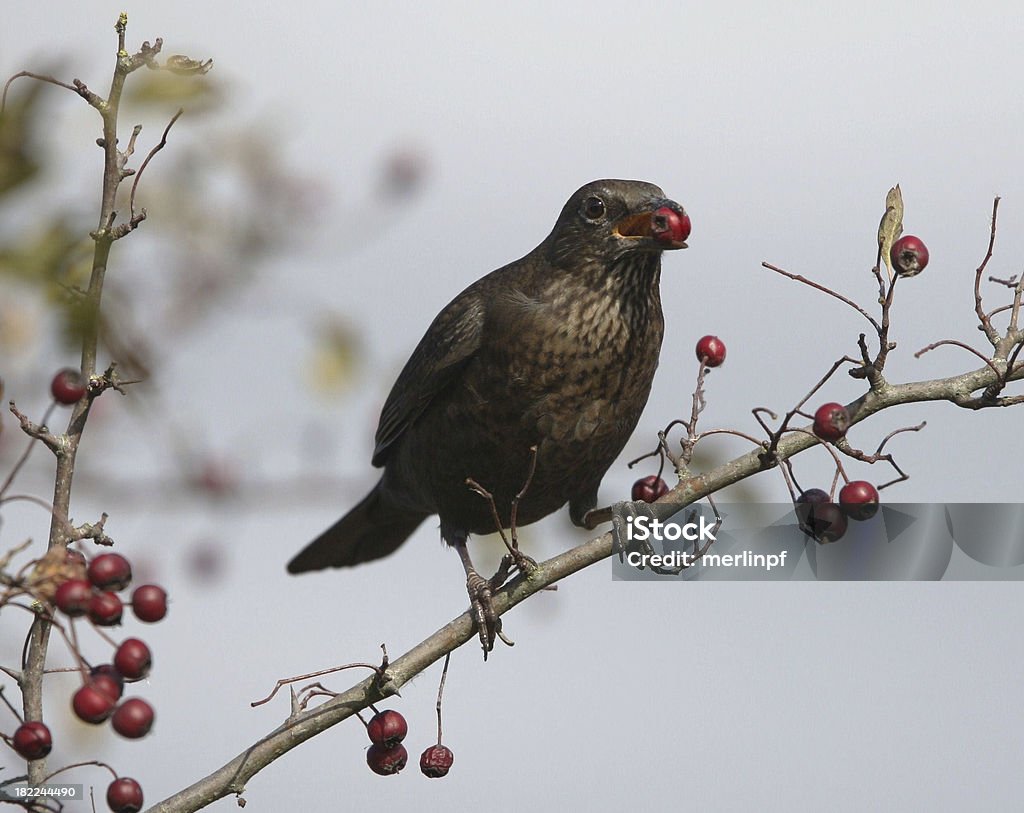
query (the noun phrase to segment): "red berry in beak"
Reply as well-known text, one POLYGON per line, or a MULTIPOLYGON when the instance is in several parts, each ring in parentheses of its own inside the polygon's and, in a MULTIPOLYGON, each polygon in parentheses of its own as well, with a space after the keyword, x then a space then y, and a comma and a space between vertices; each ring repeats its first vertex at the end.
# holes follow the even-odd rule
POLYGON ((663 206, 653 212, 651 224, 651 234, 655 241, 661 243, 675 244, 684 243, 691 233, 691 225, 690 218, 683 212, 678 212, 667 206, 663 206))

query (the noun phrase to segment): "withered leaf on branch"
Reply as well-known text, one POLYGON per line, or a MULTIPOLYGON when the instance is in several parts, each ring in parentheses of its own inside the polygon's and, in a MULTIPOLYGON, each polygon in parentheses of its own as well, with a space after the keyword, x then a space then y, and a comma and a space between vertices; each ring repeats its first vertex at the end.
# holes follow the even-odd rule
POLYGON ((886 208, 879 225, 878 232, 878 242, 882 259, 888 268, 890 282, 893 276, 890 255, 892 244, 902 235, 904 208, 899 183, 888 191, 886 198, 886 208))
POLYGON ((172 72, 185 75, 199 75, 207 73, 212 68, 213 62, 212 58, 202 61, 193 59, 184 55, 173 55, 168 57, 165 63, 165 67, 172 72))

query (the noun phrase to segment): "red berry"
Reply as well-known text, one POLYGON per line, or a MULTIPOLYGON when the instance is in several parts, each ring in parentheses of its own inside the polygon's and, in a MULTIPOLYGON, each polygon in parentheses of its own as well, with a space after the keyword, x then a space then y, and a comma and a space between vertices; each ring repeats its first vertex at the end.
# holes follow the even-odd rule
POLYGON ((929 260, 929 253, 927 247, 918 237, 911 235, 905 235, 893 243, 890 250, 890 259, 895 272, 899 275, 905 277, 915 276, 925 269, 929 260))
POLYGON ((86 614, 89 610, 92 594, 92 585, 84 579, 69 579, 61 584, 57 589, 54 596, 54 603, 62 612, 71 617, 78 617, 86 614))
POLYGON ((114 712, 115 701, 105 690, 90 682, 84 685, 75 692, 72 703, 75 714, 83 721, 94 724, 102 723, 114 712))
POLYGON ((850 415, 842 404, 831 402, 820 406, 814 415, 813 430, 815 435, 824 440, 833 442, 843 437, 850 425, 850 415))
POLYGON ((681 248, 685 246, 685 241, 691 233, 691 221, 685 211, 679 211, 663 205, 652 214, 651 227, 651 235, 657 243, 667 244, 670 248, 681 248))
POLYGON ((13 735, 12 742, 15 751, 26 760, 33 760, 40 759, 48 755, 52 748, 52 739, 49 729, 44 723, 37 721, 29 721, 19 726, 13 735))
POLYGON ((132 572, 130 564, 126 558, 117 553, 106 553, 93 558, 88 567, 88 577, 92 584, 100 589, 118 591, 124 589, 131 582, 132 572))
POLYGON ((51 383, 51 393, 56 401, 65 405, 71 405, 77 403, 86 393, 86 381, 79 370, 72 368, 64 368, 55 375, 51 383))
POLYGON ((367 764, 374 772, 380 775, 385 775, 397 774, 407 765, 408 755, 406 748, 401 743, 389 748, 374 742, 367 751, 367 764))
POLYGON ((149 623, 158 622, 166 616, 167 610, 167 594, 162 588, 156 585, 143 585, 133 590, 131 605, 134 613, 139 620, 149 623))
POLYGON ((111 697, 115 702, 120 699, 123 693, 124 678, 112 664, 103 664, 92 668, 90 672, 90 683, 111 697))
POLYGON ((440 743, 427 748, 420 757, 420 771, 429 778, 437 778, 445 776, 453 764, 454 758, 452 751, 440 743))
POLYGON ((699 340, 696 346, 696 355, 698 360, 708 367, 718 367, 724 362, 726 355, 726 347, 723 341, 716 336, 712 335, 706 335, 699 340))
POLYGON ((405 719, 401 713, 390 709, 378 713, 373 716, 367 726, 367 732, 370 739, 374 744, 389 748, 395 746, 403 740, 408 732, 408 727, 405 719))
POLYGON ((830 498, 828 493, 821 489, 815 488, 811 488, 801 493, 797 498, 797 503, 815 504, 829 502, 830 498))
POLYGON ((861 480, 848 482, 841 490, 839 496, 839 502, 841 507, 852 520, 864 520, 869 519, 877 513, 879 501, 879 495, 877 490, 871 483, 861 480))
POLYGON ((663 479, 656 475, 651 475, 636 481, 632 486, 631 495, 632 500, 652 503, 668 492, 669 488, 663 479))
POLYGON ((113 626, 121 623, 123 611, 123 604, 116 594, 112 592, 106 591, 94 594, 90 600, 89 611, 90 619, 99 626, 113 626))
POLYGON ((86 557, 79 551, 69 547, 66 551, 66 562, 74 566, 80 566, 84 569, 86 567, 87 563, 86 557))
POLYGON ((114 658, 114 665, 117 670, 126 680, 133 681, 141 679, 149 673, 152 665, 152 656, 149 648, 144 642, 136 638, 128 638, 117 648, 114 658))
POLYGON ((108 806, 113 813, 138 813, 143 807, 143 795, 142 788, 136 780, 126 777, 120 777, 112 782, 108 787, 106 796, 108 806))
POLYGON ((145 736, 150 730, 154 720, 154 711, 148 702, 139 698, 130 698, 119 705, 111 717, 111 724, 116 732, 127 738, 136 739, 145 736))
POLYGON ((795 507, 800 529, 820 543, 834 542, 843 536, 847 528, 847 519, 840 507, 831 502, 828 494, 820 489, 808 489, 797 498, 795 507))

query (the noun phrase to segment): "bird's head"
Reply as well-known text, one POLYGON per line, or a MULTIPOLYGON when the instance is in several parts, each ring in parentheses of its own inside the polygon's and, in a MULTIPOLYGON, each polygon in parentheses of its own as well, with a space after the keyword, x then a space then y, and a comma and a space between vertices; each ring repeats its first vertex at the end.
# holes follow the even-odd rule
POLYGON ((549 238, 553 258, 557 260, 585 259, 610 262, 632 252, 658 253, 687 247, 686 240, 690 233, 690 219, 681 205, 667 198, 660 188, 650 183, 628 180, 600 180, 583 185, 566 203, 549 238))

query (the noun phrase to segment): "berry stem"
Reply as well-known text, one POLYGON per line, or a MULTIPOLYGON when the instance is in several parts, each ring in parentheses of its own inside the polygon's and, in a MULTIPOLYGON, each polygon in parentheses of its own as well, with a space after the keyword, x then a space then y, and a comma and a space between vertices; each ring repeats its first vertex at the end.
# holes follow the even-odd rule
POLYGON ((442 674, 440 680, 437 700, 436 704, 437 724, 438 735, 437 742, 438 746, 442 744, 442 702, 443 692, 450 660, 451 652, 446 653, 442 674))
POLYGON ((19 722, 20 723, 24 722, 19 712, 10 702, 6 697, 3 686, 0 686, 0 701, 9 708, 19 722))

